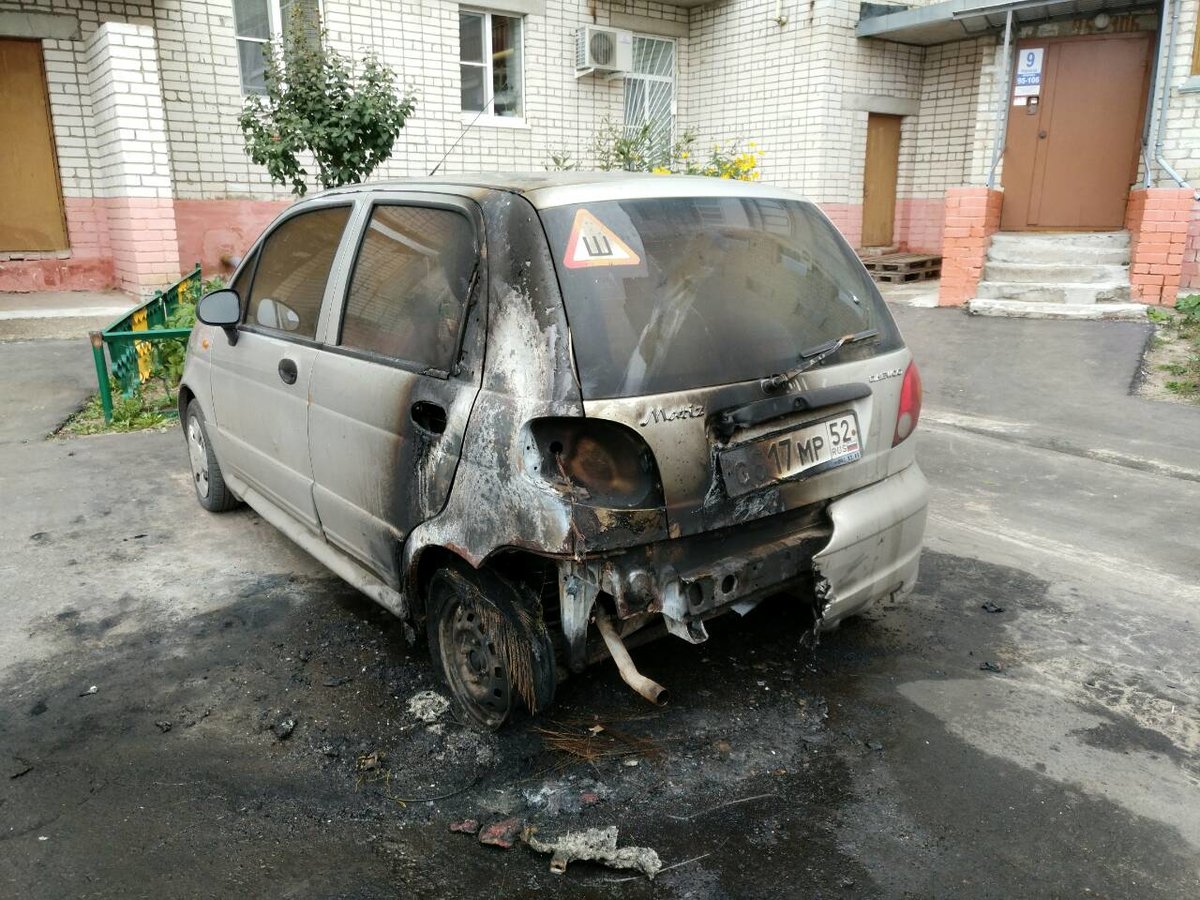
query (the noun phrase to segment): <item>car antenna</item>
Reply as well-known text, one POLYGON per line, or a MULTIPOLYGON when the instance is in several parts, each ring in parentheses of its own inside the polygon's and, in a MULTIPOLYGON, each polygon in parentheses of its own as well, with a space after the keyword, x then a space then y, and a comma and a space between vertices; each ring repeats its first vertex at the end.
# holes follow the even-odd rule
POLYGON ((435 175, 450 154, 456 148, 463 138, 488 108, 494 100, 495 95, 494 93, 481 108, 471 122, 465 126, 458 137, 430 172, 428 177, 435 175))

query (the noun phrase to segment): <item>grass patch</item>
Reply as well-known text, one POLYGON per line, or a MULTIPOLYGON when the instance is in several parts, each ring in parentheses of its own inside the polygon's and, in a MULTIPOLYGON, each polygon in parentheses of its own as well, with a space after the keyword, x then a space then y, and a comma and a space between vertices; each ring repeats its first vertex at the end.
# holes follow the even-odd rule
POLYGON ((1156 399, 1165 399, 1191 403, 1200 403, 1200 294, 1179 298, 1175 309, 1151 308, 1146 313, 1157 329, 1149 349, 1145 363, 1145 382, 1142 388, 1143 395, 1156 399))
POLYGON ((124 433, 160 428, 175 421, 176 399, 160 382, 151 382, 129 398, 123 397, 114 381, 112 386, 113 406, 113 416, 111 424, 105 422, 99 394, 93 395, 82 409, 69 418, 56 432, 56 436, 78 436, 111 433, 124 433))

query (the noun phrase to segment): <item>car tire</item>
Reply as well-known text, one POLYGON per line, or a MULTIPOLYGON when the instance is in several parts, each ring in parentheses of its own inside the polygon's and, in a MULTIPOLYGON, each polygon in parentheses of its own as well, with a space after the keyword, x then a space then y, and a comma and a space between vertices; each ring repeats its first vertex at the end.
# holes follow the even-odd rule
POLYGON ((556 679, 554 651, 537 600, 493 572, 473 569, 464 564, 443 567, 434 574, 427 589, 427 632, 433 665, 450 692, 463 723, 482 730, 497 730, 523 705, 533 715, 545 710, 553 701, 556 679))
POLYGON ((198 403, 194 401, 185 408, 184 433, 187 445, 193 485, 199 502, 205 509, 216 513, 228 511, 236 506, 238 501, 228 489, 208 436, 203 414, 198 403))

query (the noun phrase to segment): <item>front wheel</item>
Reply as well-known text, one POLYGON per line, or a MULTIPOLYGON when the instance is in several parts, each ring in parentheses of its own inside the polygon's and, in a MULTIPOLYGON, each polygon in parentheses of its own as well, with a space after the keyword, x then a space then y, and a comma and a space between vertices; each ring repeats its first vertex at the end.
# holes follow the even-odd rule
POLYGON ((527 597, 515 586, 491 572, 474 570, 464 565, 441 568, 431 579, 427 595, 427 625, 431 656, 468 724, 492 731, 502 726, 522 703, 534 714, 544 709, 552 702, 556 680, 554 651, 535 598, 527 597))
POLYGON ((198 500, 203 507, 212 512, 228 511, 237 505, 237 500, 229 490, 209 441, 202 411, 196 401, 187 405, 184 430, 187 443, 192 478, 198 500))

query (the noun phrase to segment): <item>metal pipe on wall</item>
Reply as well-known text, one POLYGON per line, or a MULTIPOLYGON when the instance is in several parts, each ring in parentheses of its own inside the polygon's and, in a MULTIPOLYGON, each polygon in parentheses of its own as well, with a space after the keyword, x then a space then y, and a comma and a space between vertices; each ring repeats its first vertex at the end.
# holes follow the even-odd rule
POLYGON ((993 190, 996 182, 996 173, 1006 142, 1006 132, 1010 101, 1009 97, 1010 83, 1012 79, 1011 64, 1012 57, 1011 48, 1012 38, 1013 8, 1007 10, 1003 49, 1004 68, 998 95, 1000 106, 997 124, 997 133, 994 139, 993 155, 986 186, 993 190))
MULTIPOLYGON (((1166 160, 1163 155, 1165 140, 1165 127, 1169 109, 1170 86, 1172 80, 1178 22, 1180 13, 1179 9, 1181 0, 1163 0, 1163 20, 1165 24, 1170 5, 1170 21, 1169 30, 1164 33, 1167 44, 1167 57, 1165 66, 1161 73, 1161 93, 1158 105, 1158 117, 1156 125, 1155 162, 1180 188, 1192 187, 1166 160)), ((1147 187, 1151 186, 1150 174, 1147 173, 1147 187)))

